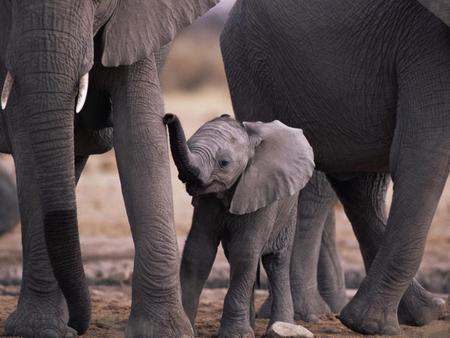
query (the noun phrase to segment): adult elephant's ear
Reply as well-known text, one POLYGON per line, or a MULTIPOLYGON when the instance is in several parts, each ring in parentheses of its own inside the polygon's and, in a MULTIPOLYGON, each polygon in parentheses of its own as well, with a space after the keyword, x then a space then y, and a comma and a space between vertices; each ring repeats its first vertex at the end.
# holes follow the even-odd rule
POLYGON ((307 183, 312 176, 314 169, 314 157, 312 149, 301 129, 291 128, 278 121, 274 121, 270 123, 253 122, 244 124, 252 144, 256 144, 255 153, 240 179, 232 199, 229 211, 234 214, 244 214, 253 212, 276 201, 294 194, 301 190, 307 183))
POLYGON ((450 0, 417 0, 425 7, 437 17, 441 20, 447 25, 450 26, 450 0))
MULTIPOLYGON (((11 6, 9 0, 0 0, 0 63, 4 63, 6 59, 6 53, 9 37, 11 26, 11 6)), ((1 82, 0 87, 4 84, 1 82)))
POLYGON ((110 66, 129 65, 148 57, 172 40, 179 31, 190 24, 198 17, 205 13, 212 7, 220 1, 218 0, 118 0, 118 4, 114 14, 110 20, 106 25, 103 38, 103 51, 102 62, 104 66, 110 66))

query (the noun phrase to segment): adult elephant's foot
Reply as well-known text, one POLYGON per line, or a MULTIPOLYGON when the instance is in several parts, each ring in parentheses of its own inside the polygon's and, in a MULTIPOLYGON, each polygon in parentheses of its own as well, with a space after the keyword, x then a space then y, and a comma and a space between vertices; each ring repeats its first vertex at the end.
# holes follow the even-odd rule
POLYGON ((256 315, 257 318, 260 319, 270 319, 271 315, 272 303, 272 297, 270 293, 269 295, 259 309, 256 315))
POLYGON ((5 327, 5 332, 7 336, 18 336, 28 338, 76 338, 78 333, 67 325, 68 319, 67 305, 61 296, 44 299, 34 299, 21 297, 17 309, 7 319, 5 327))
POLYGON ((339 316, 340 321, 348 328, 359 333, 373 335, 400 335, 400 328, 397 317, 397 310, 395 305, 389 302, 379 298, 371 297, 358 291, 354 298, 344 307, 339 316))
POLYGON ((402 324, 414 326, 423 326, 435 320, 441 319, 446 315, 447 305, 443 299, 436 297, 426 290, 417 282, 414 280, 405 293, 399 305, 398 314, 399 322, 402 324))
POLYGON ((292 293, 294 308, 294 316, 295 320, 301 320, 307 322, 317 322, 320 320, 320 316, 332 313, 329 307, 320 294, 317 288, 305 290, 300 291, 297 289, 292 288, 292 293))
POLYGON ((139 315, 131 314, 128 323, 125 333, 125 338, 157 338, 161 337, 168 338, 187 338, 194 337, 194 333, 191 325, 180 304, 169 311, 164 311, 161 309, 156 313, 154 317, 147 315, 139 315))

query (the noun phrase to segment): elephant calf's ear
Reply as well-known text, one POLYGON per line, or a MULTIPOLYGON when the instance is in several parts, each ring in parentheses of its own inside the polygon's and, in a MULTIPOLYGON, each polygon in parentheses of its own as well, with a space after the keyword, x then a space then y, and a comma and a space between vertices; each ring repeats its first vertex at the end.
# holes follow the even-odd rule
POLYGON ((129 65, 141 60, 149 57, 155 52, 173 40, 176 34, 220 1, 218 0, 120 0, 113 16, 106 26, 104 31, 103 42, 103 51, 102 62, 104 66, 110 66, 129 65))
POLYGON ((234 194, 229 211, 234 214, 244 214, 253 212, 276 201, 294 194, 301 190, 307 183, 312 176, 314 169, 314 157, 312 149, 301 129, 291 128, 278 121, 274 121, 270 123, 245 123, 245 127, 250 137, 261 140, 255 151, 255 155, 241 177, 234 194))

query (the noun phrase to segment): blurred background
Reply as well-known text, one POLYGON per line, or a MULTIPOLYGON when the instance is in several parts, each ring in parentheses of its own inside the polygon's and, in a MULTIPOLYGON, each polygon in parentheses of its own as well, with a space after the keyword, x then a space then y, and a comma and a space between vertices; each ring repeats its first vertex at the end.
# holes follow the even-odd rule
MULTIPOLYGON (((219 48, 219 36, 229 10, 233 4, 233 0, 222 0, 220 5, 177 37, 169 56, 161 79, 167 112, 174 113, 179 116, 189 137, 202 123, 223 113, 233 113, 219 48)), ((96 284, 120 284, 129 282, 132 269, 133 248, 113 152, 91 157, 79 184, 78 191, 79 219, 84 259, 89 280, 96 284)), ((427 287, 436 292, 448 292, 449 278, 450 226, 450 188, 448 184, 436 214, 427 244, 425 257, 421 268, 420 277, 427 287)), ((340 205, 335 208, 337 213, 338 241, 339 252, 344 266, 349 287, 356 287, 364 274, 361 256, 354 235, 340 205)), ((14 231, 0 238, 0 284, 18 284, 21 272, 20 230, 17 226, 14 231)), ((190 200, 182 184, 178 181, 176 168, 172 165, 172 175, 176 229, 179 236, 179 245, 181 249, 190 226, 192 211, 190 200)), ((209 286, 222 286, 228 275, 226 261, 220 256, 210 280, 209 286)), ((12 160, 4 157, 9 171, 13 172, 12 160)))

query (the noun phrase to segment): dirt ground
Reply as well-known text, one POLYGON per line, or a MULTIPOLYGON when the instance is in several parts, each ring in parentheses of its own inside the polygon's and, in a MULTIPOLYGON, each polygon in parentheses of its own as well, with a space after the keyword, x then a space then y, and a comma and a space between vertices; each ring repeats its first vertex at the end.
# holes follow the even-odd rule
MULTIPOLYGON (((129 287, 93 287, 91 291, 93 302, 93 316, 90 328, 83 338, 117 338, 122 337, 127 321, 130 308, 130 299, 131 291, 129 287)), ((213 337, 217 332, 220 320, 224 296, 226 291, 222 289, 206 289, 202 295, 196 328, 198 337, 213 337)), ((333 316, 322 318, 321 323, 312 325, 300 322, 298 324, 305 326, 318 338, 347 338, 362 337, 362 335, 355 334, 340 324, 339 320, 333 316)), ((450 338, 450 323, 448 319, 434 322, 424 328, 418 328, 403 326, 401 338, 450 338)), ((3 334, 5 322, 8 314, 13 311, 17 300, 18 291, 17 287, 0 288, 0 304, 0 334, 3 334)), ((267 324, 267 320, 256 320, 256 337, 263 337, 267 324)), ((258 291, 256 299, 257 305, 261 304, 266 296, 266 291, 258 291)), ((374 336, 363 336, 369 338, 374 336)))

